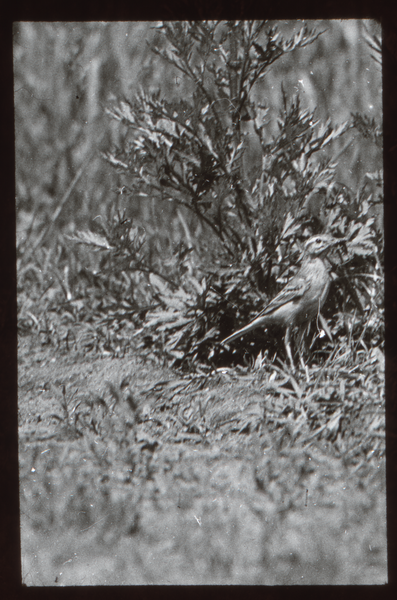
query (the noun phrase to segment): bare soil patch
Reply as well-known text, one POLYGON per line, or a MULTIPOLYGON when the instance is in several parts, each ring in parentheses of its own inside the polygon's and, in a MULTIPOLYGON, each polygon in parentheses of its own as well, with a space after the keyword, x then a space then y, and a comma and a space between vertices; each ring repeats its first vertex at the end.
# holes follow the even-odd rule
POLYGON ((260 424, 266 395, 242 377, 225 375, 212 385, 187 389, 172 401, 162 401, 156 389, 181 385, 180 375, 129 356, 120 359, 55 352, 51 346, 42 346, 37 338, 25 336, 19 340, 19 404, 22 556, 23 578, 25 585, 242 584, 383 584, 386 580, 386 536, 384 459, 362 461, 353 467, 336 455, 330 442, 306 446, 289 443, 279 429, 268 430, 260 424), (193 418, 201 404, 201 418, 193 418))

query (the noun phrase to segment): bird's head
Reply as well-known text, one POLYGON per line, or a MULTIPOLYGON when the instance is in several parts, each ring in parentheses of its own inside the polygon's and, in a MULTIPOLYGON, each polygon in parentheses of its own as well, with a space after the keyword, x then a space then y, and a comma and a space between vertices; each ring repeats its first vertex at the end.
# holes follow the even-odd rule
POLYGON ((346 240, 343 238, 338 239, 326 234, 319 235, 313 236, 306 241, 304 247, 304 253, 309 256, 319 256, 328 251, 331 247, 335 246, 344 242, 346 240))

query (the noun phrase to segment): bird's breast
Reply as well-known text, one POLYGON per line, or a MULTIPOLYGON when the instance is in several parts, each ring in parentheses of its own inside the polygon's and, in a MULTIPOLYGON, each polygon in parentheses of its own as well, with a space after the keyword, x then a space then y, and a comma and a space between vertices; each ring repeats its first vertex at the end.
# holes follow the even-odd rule
POLYGON ((326 300, 328 294, 331 278, 330 280, 329 270, 324 262, 320 259, 316 259, 311 262, 307 280, 309 284, 307 289, 300 301, 296 303, 295 322, 297 324, 313 319, 322 308, 326 300))

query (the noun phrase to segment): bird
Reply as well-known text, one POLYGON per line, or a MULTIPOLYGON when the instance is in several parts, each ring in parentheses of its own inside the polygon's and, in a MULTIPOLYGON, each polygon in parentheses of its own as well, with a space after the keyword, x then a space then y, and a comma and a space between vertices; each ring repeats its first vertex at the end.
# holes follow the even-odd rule
POLYGON ((297 326, 307 326, 320 312, 327 298, 331 281, 330 269, 331 265, 326 259, 326 255, 331 248, 346 241, 344 238, 335 238, 328 234, 311 236, 304 244, 301 266, 297 272, 285 286, 263 309, 251 322, 221 341, 222 346, 259 327, 266 327, 270 325, 279 325, 286 329, 284 342, 287 354, 292 370, 295 370, 292 355, 290 343, 291 330, 297 326))

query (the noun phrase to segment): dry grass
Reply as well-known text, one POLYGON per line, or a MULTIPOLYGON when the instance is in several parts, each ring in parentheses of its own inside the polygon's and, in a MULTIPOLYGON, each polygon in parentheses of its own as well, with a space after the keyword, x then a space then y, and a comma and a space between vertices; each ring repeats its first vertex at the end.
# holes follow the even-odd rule
POLYGON ((23 580, 28 585, 230 584, 349 584, 386 582, 385 488, 382 374, 378 361, 367 362, 373 373, 362 381, 352 368, 341 378, 313 370, 308 383, 303 372, 294 381, 286 371, 269 366, 253 372, 233 370, 179 379, 170 371, 128 357, 116 359, 59 354, 22 337, 20 351, 20 459, 23 580))

